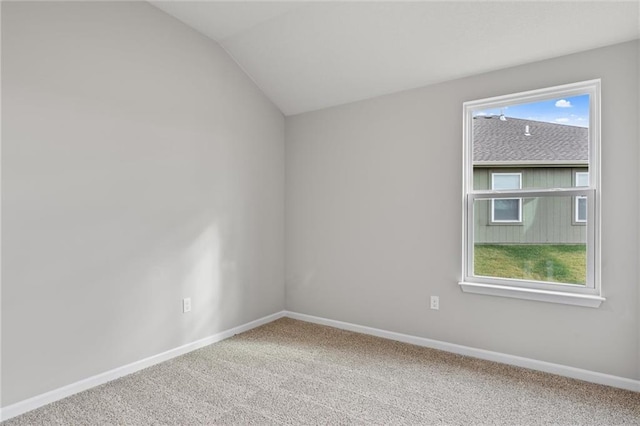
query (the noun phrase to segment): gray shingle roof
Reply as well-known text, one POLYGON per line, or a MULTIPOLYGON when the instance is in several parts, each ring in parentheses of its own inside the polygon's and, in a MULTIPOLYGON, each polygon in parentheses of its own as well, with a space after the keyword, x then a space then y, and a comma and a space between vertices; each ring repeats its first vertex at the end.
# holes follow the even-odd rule
POLYGON ((529 163, 545 164, 588 162, 588 128, 513 118, 507 117, 504 121, 495 115, 488 118, 481 116, 476 116, 473 120, 473 161, 477 166, 483 163, 516 162, 521 161, 529 163), (528 124, 530 136, 525 135, 525 129, 528 124))

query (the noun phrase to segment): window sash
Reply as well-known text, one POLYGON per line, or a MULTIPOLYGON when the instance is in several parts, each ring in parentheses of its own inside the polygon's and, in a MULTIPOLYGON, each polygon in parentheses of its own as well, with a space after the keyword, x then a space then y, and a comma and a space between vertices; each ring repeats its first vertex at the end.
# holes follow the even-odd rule
POLYGON ((555 283, 522 279, 480 276, 474 274, 474 251, 475 247, 474 234, 474 200, 485 200, 511 198, 518 195, 522 198, 553 197, 570 197, 581 196, 587 199, 587 217, 595 217, 595 203, 596 191, 588 188, 553 188, 541 190, 517 190, 475 191, 467 195, 466 214, 467 219, 465 240, 468 242, 466 246, 466 263, 464 281, 485 284, 527 288, 539 290, 561 291, 571 293, 599 294, 596 277, 594 248, 589 243, 595 236, 595 227, 593 223, 587 221, 586 251, 587 261, 586 284, 555 283))
POLYGON ((596 191, 592 188, 586 187, 577 187, 573 188, 559 188, 537 189, 498 190, 477 190, 471 191, 466 195, 473 199, 485 199, 496 198, 500 199, 507 198, 532 198, 546 196, 588 196, 589 194, 593 195, 596 191))

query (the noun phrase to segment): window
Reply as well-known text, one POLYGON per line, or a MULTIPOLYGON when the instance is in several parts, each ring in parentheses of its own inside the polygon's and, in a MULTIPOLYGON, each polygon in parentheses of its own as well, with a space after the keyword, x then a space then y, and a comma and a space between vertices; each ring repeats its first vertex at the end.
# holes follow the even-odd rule
POLYGON ((592 307, 598 307, 603 301, 600 282, 599 175, 600 153, 600 80, 583 82, 478 100, 464 103, 463 216, 463 257, 461 287, 466 292, 592 307))
MULTIPOLYGON (((587 220, 587 198, 584 196, 576 196, 574 204, 574 222, 577 224, 586 224, 587 220)), ((575 172, 575 187, 589 187, 589 176, 588 172, 575 172)))
MULTIPOLYGON (((495 199, 491 200, 491 221, 495 223, 519 223, 522 221, 521 208, 522 199, 514 198, 512 199, 495 199)), ((521 173, 492 173, 492 189, 495 190, 521 189, 521 183, 522 177, 521 173)))

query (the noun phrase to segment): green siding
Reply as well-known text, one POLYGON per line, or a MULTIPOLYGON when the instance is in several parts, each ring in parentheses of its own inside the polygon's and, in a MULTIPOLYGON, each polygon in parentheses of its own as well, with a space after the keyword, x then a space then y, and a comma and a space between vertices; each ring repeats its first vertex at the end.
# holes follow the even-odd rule
MULTIPOLYGON (((523 200, 522 223, 517 224, 491 223, 490 200, 480 200, 475 203, 475 210, 474 239, 476 243, 552 244, 573 243, 586 243, 586 225, 574 223, 574 202, 573 197, 544 197, 523 200)), ((522 188, 572 187, 575 172, 588 170, 584 168, 526 168, 492 169, 475 168, 474 173, 474 189, 490 189, 491 172, 522 172, 522 188)))

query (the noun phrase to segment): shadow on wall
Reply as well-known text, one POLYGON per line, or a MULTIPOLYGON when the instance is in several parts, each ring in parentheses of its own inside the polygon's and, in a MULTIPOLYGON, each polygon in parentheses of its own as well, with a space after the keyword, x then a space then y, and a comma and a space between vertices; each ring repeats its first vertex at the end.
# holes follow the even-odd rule
MULTIPOLYGON (((220 226, 219 221, 206 216, 205 218, 197 218, 174 228, 172 233, 167 233, 163 240, 131 257, 142 261, 132 267, 133 271, 125 278, 131 285, 129 291, 132 298, 147 306, 137 319, 138 323, 131 327, 131 334, 127 336, 130 344, 136 346, 138 342, 159 341, 149 337, 161 332, 173 337, 174 341, 156 349, 157 352, 206 337, 230 326, 240 310, 243 293, 237 266, 237 252, 231 229, 232 223, 220 226), (191 298, 192 312, 182 313, 182 299, 191 298)), ((148 344, 141 344, 140 349, 148 348, 148 344)), ((124 323, 113 328, 120 330, 124 323)))
MULTIPOLYGON (((238 320, 244 295, 237 266, 238 246, 233 228, 236 221, 215 219, 212 214, 178 215, 160 215, 144 221, 98 223, 91 232, 84 232, 84 227, 60 229, 58 254, 53 253, 48 263, 23 276, 21 281, 28 284, 46 283, 44 292, 33 294, 32 300, 16 299, 16 305, 28 303, 28 310, 39 310, 45 313, 46 323, 29 323, 30 314, 18 306, 11 306, 4 319, 25 319, 20 335, 11 335, 4 343, 20 349, 22 362, 18 363, 9 356, 5 365, 13 365, 6 377, 9 383, 27 375, 37 377, 44 389, 57 386, 72 377, 80 377, 129 363, 208 336, 234 325, 238 320), (191 296, 193 304, 191 312, 182 314, 182 300, 191 296), (64 305, 72 296, 76 307, 71 308, 64 305), (42 359, 42 347, 47 347, 46 361, 42 359), (62 240, 62 234, 66 234, 69 240, 62 240)), ((42 259, 40 250, 34 249, 38 255, 33 259, 42 259)))

